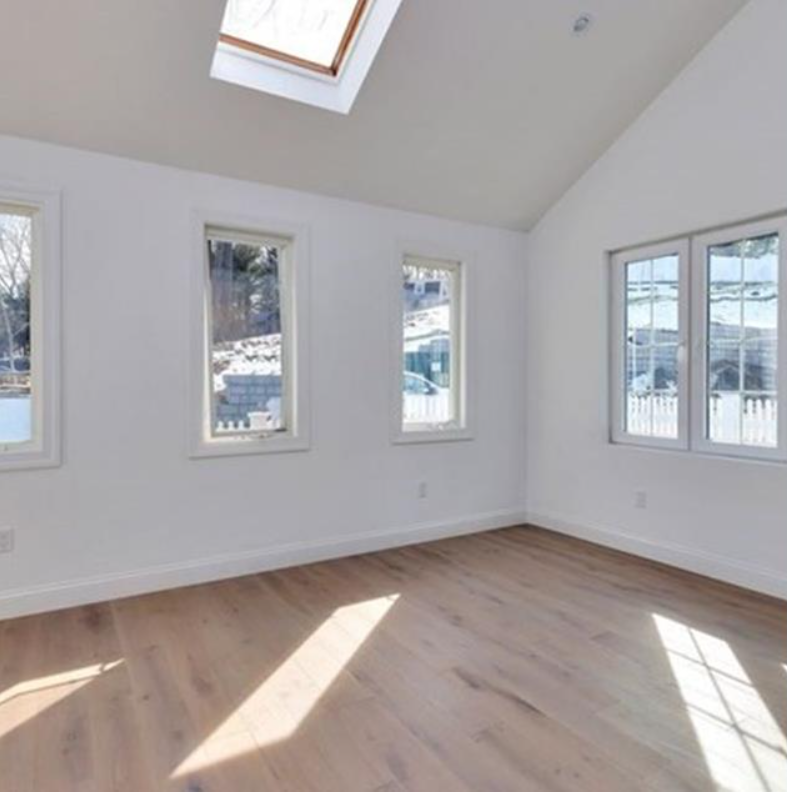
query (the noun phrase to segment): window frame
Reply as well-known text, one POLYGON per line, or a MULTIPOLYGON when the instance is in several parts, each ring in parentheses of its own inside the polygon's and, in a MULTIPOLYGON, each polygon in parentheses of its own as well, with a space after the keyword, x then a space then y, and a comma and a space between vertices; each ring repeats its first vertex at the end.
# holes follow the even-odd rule
POLYGON ((787 461, 787 217, 782 217, 742 223, 696 235, 692 238, 693 314, 692 330, 693 340, 692 393, 692 448, 706 454, 764 460, 787 461), (708 437, 708 320, 709 316, 708 293, 708 279, 709 271, 707 253, 709 247, 774 233, 779 234, 779 292, 777 346, 777 387, 778 445, 774 448, 715 442, 708 437))
POLYGON ((308 104, 335 112, 346 114, 350 112, 361 88, 403 0, 375 0, 368 4, 346 50, 337 75, 326 74, 218 40, 210 71, 212 78, 308 104))
POLYGON ((196 212, 194 217, 195 259, 200 264, 192 268, 191 354, 189 444, 192 459, 305 451, 310 448, 310 422, 308 390, 309 229, 283 222, 251 217, 210 212, 196 212), (214 402, 210 363, 212 348, 212 285, 210 279, 208 240, 217 237, 254 244, 277 244, 283 252, 280 268, 280 299, 282 319, 282 412, 285 417, 285 430, 270 432, 238 431, 217 437, 212 430, 214 402))
POLYGON ((687 239, 676 238, 666 242, 621 250, 611 255, 612 283, 612 365, 613 379, 611 389, 611 440, 617 444, 685 450, 689 447, 689 411, 688 406, 690 359, 688 344, 689 322, 689 245, 687 239), (678 323, 678 438, 667 438, 636 435, 626 431, 627 400, 626 377, 627 356, 626 297, 626 269, 629 264, 644 260, 659 258, 671 255, 678 255, 678 323))
POLYGON ((391 424, 391 440, 393 444, 434 443, 473 440, 474 436, 473 419, 474 415, 470 372, 473 365, 470 343, 470 325, 472 321, 472 274, 471 257, 466 254, 461 255, 432 245, 422 243, 398 245, 392 280, 391 323, 392 331, 391 424), (403 411, 404 353, 402 273, 408 261, 428 268, 429 264, 453 272, 456 294, 452 295, 451 326, 451 397, 456 420, 445 424, 412 424, 413 428, 405 428, 403 411))
POLYGON ((220 31, 218 39, 220 43, 243 50, 273 61, 303 69, 321 75, 336 78, 339 74, 358 33, 363 20, 374 0, 355 0, 355 4, 331 64, 327 66, 318 62, 280 50, 253 42, 247 39, 220 31))
POLYGON ((673 238, 665 242, 622 248, 609 252, 606 257, 610 282, 610 329, 609 442, 616 446, 673 450, 738 460, 782 463, 787 461, 787 214, 781 212, 763 218, 726 225, 673 238), (779 287, 777 377, 778 446, 773 448, 712 442, 707 435, 707 404, 708 280, 707 249, 712 246, 773 233, 779 233, 779 287), (680 330, 679 375, 679 440, 632 435, 625 431, 625 367, 626 363, 625 292, 625 264, 674 252, 680 245, 679 312, 680 330))
POLYGON ((31 418, 32 436, 29 441, 18 443, 0 443, 0 471, 58 467, 61 463, 61 360, 62 326, 61 318, 62 276, 61 195, 59 190, 42 189, 34 190, 24 186, 0 183, 0 211, 6 209, 30 216, 32 223, 31 250, 31 359, 31 418))

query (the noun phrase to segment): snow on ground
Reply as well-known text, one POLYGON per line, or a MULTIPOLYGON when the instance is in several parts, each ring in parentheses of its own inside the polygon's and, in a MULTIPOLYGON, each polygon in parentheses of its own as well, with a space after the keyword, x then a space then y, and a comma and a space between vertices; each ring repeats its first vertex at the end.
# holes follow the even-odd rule
MULTIPOLYGON (((277 333, 261 336, 251 337, 237 341, 214 344, 212 358, 214 391, 218 393, 225 389, 224 376, 229 375, 281 375, 281 333, 277 333)), ((450 309, 447 304, 426 309, 406 313, 404 321, 404 334, 406 346, 416 349, 419 344, 433 338, 448 335, 450 328, 450 309)))
MULTIPOLYGON (((744 292, 745 298, 744 312, 746 325, 751 328, 771 329, 775 327, 778 301, 778 287, 772 284, 748 284, 744 292)), ((712 305, 712 323, 734 327, 739 326, 741 321, 741 308, 740 289, 736 284, 724 289, 720 288, 715 290, 712 305)), ((656 326, 664 329, 675 328, 677 317, 678 294, 677 286, 662 285, 656 287, 653 309, 653 320, 656 326)), ((647 327, 651 321, 651 306, 649 293, 639 299, 630 302, 627 307, 630 327, 647 327)))
POLYGON ((0 442, 12 443, 29 441, 31 437, 31 402, 29 397, 2 397, 0 401, 0 442))
POLYGON ((225 389, 224 376, 229 375, 262 375, 281 376, 281 333, 262 336, 251 337, 235 342, 226 342, 214 345, 212 355, 214 392, 221 392, 225 389))
POLYGON ((417 349, 420 344, 436 337, 447 336, 450 331, 450 305, 440 305, 428 309, 406 312, 404 318, 404 333, 405 347, 408 351, 417 349))

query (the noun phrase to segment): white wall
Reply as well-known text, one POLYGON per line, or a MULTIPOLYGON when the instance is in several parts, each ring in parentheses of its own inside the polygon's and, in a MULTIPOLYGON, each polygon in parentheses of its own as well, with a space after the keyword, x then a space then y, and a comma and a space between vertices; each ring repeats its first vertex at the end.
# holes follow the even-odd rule
POLYGON ((0 179, 64 190, 64 463, 59 469, 0 473, 0 525, 16 527, 16 552, 0 557, 0 616, 70 603, 437 535, 516 522, 523 506, 524 426, 524 235, 456 223, 9 138, 0 138, 0 179), (311 358, 312 372, 312 450, 304 453, 191 461, 187 456, 188 283, 193 267, 192 208, 276 218, 310 227, 312 254, 311 358), (477 411, 474 441, 397 447, 389 443, 389 275, 398 237, 474 252, 476 257, 477 411), (428 481, 429 498, 417 500, 417 482, 428 481))
POLYGON ((783 0, 752 0, 647 111, 542 220, 531 236, 528 314, 529 375, 527 472, 530 511, 534 521, 787 596, 787 466, 610 446, 608 442, 607 296, 604 251, 787 209, 787 3, 783 0), (647 489, 650 506, 642 512, 634 509, 634 491, 647 489))

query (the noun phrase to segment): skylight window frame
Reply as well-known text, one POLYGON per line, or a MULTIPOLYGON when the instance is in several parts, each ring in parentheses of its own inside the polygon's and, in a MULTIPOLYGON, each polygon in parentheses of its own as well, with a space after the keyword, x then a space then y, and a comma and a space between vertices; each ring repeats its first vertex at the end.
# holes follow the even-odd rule
POLYGON ((356 0, 355 6, 340 42, 331 65, 329 66, 279 50, 259 44, 237 36, 220 32, 219 37, 220 43, 246 51, 265 58, 319 74, 328 77, 337 78, 347 57, 365 16, 374 0, 356 0))
POLYGON ((218 40, 209 75, 214 79, 341 114, 350 112, 382 45, 403 0, 371 0, 367 4, 345 53, 339 72, 335 76, 299 66, 218 40))

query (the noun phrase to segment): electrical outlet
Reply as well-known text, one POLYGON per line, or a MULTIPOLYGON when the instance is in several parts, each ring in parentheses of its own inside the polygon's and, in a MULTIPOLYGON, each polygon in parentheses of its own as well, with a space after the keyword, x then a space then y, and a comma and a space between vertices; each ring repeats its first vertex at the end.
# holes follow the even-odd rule
POLYGON ((426 481, 422 481, 418 483, 417 494, 419 499, 426 499, 428 496, 428 485, 426 481))
POLYGON ((648 495, 646 491, 636 491, 634 501, 635 508, 640 509, 646 509, 648 504, 648 495))
POLYGON ((0 528, 0 553, 11 553, 14 549, 15 533, 13 528, 0 528))

